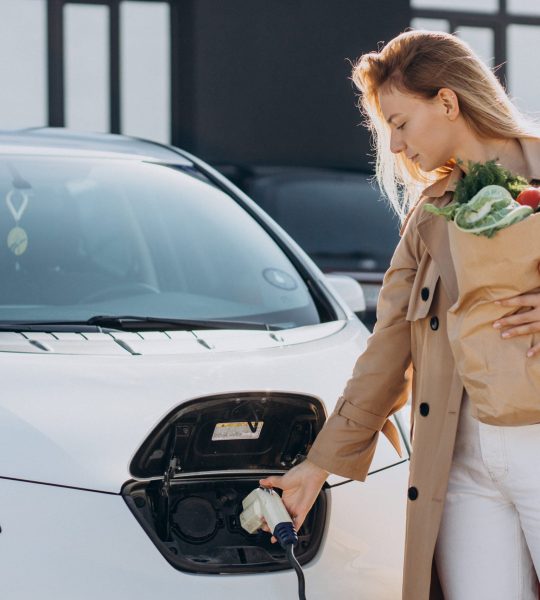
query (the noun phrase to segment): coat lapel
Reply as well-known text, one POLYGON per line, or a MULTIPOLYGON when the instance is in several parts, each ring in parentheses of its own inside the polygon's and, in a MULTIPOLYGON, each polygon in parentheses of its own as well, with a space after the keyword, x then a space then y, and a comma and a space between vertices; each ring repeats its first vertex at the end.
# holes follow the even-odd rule
MULTIPOLYGON (((423 210, 417 222, 418 232, 429 254, 439 269, 441 281, 452 305, 458 300, 458 289, 456 277, 451 258, 448 236, 447 221, 443 218, 423 210)), ((450 173, 425 189, 421 194, 430 202, 441 207, 451 202, 456 185, 463 173, 457 163, 450 173)), ((530 182, 540 182, 540 138, 517 138, 522 148, 528 172, 523 174, 530 182)), ((423 202, 418 206, 422 210, 423 202)))
POLYGON ((436 264, 440 274, 441 280, 450 302, 452 305, 457 301, 458 295, 458 289, 456 277, 450 254, 448 235, 448 227, 446 219, 431 213, 424 212, 426 216, 418 224, 418 232, 426 247, 428 253, 436 264))

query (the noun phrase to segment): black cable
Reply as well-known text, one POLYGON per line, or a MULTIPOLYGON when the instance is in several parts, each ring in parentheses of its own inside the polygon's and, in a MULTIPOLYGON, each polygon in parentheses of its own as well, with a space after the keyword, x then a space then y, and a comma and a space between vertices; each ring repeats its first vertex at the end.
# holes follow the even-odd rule
POLYGON ((298 590, 299 600, 306 600, 305 589, 305 581, 303 571, 294 554, 294 546, 291 544, 289 544, 286 549, 287 558, 290 564, 294 569, 297 575, 298 579, 298 590))
POLYGON ((294 547, 298 541, 297 533, 292 522, 286 521, 275 526, 273 534, 279 542, 283 549, 285 549, 287 558, 290 565, 296 572, 298 579, 298 586, 299 600, 306 600, 305 591, 305 581, 302 569, 294 554, 294 547))
MULTIPOLYGON (((404 463, 411 459, 407 458, 395 463, 391 464, 368 473, 368 476, 373 475, 404 463)), ((325 486, 329 489, 340 486, 351 482, 356 480, 350 479, 346 479, 346 480, 333 484, 325 486)))

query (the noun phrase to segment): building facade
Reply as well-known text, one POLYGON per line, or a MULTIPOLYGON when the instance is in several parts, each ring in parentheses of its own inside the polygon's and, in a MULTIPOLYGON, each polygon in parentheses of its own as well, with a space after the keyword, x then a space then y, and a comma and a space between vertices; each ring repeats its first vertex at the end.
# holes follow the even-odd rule
POLYGON ((3 92, 0 96, 0 129, 50 125, 89 131, 123 133, 177 144, 214 162, 294 164, 348 168, 369 167, 364 156, 369 152, 367 133, 361 126, 349 77, 352 60, 408 27, 452 31, 470 43, 499 76, 518 106, 530 115, 540 114, 540 79, 532 76, 540 66, 540 54, 535 51, 540 38, 540 2, 533 0, 431 0, 338 0, 334 2, 307 0, 17 0, 0 0, 0 45, 3 92))

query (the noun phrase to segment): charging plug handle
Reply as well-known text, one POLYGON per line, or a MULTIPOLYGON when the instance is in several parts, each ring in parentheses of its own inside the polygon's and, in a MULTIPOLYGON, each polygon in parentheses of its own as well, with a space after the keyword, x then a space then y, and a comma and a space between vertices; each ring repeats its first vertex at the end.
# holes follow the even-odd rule
POLYGON ((294 547, 299 540, 291 518, 286 509, 280 496, 273 490, 269 488, 256 488, 242 501, 243 511, 240 515, 240 522, 243 528, 249 533, 253 533, 262 527, 265 521, 272 533, 286 552, 287 558, 291 566, 296 572, 298 579, 298 592, 300 600, 305 600, 305 581, 301 567, 294 555, 294 547))
POLYGON ((267 488, 256 488, 243 500, 242 504, 244 509, 240 516, 240 522, 243 528, 249 533, 253 533, 262 527, 265 521, 271 532, 280 542, 283 547, 290 543, 296 543, 297 539, 292 520, 285 507, 280 496, 273 489, 267 488), (291 535, 291 531, 294 531, 294 539, 291 535))

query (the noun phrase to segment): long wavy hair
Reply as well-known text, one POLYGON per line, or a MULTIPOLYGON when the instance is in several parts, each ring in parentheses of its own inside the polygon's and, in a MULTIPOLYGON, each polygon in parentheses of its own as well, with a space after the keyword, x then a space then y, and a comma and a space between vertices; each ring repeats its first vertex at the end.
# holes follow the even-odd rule
POLYGON ((363 54, 353 65, 352 80, 360 92, 358 106, 372 137, 372 149, 375 153, 375 177, 383 194, 387 197, 402 222, 409 211, 419 199, 422 189, 447 174, 454 166, 453 159, 431 172, 422 171, 417 164, 407 159, 404 153, 393 154, 390 149, 390 128, 382 113, 378 97, 379 89, 396 89, 428 100, 436 96, 441 87, 451 88, 457 95, 461 113, 469 127, 480 137, 491 138, 540 137, 540 124, 519 111, 491 69, 477 56, 467 43, 451 33, 422 30, 407 30, 389 41, 380 51, 363 54))

